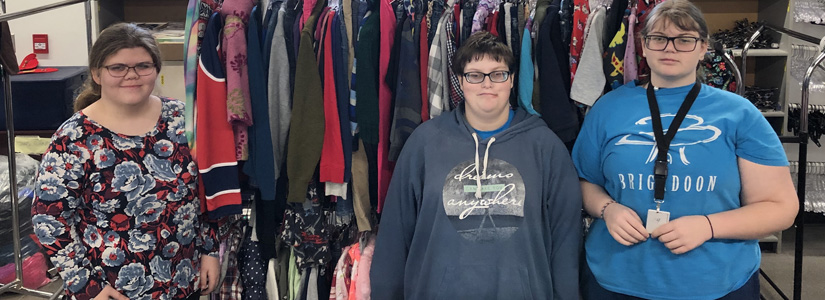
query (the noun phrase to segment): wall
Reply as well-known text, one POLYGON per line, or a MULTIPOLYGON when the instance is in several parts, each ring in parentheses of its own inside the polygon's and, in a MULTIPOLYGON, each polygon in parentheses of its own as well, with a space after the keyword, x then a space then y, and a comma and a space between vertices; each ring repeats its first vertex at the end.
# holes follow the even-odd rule
MULTIPOLYGON (((49 54, 37 54, 41 66, 87 66, 87 52, 85 10, 83 3, 78 3, 10 21, 9 26, 15 37, 15 45, 18 62, 33 51, 32 46, 32 34, 49 34, 49 54)), ((51 0, 34 1, 30 0, 6 0, 7 12, 17 12, 61 1, 51 0)))

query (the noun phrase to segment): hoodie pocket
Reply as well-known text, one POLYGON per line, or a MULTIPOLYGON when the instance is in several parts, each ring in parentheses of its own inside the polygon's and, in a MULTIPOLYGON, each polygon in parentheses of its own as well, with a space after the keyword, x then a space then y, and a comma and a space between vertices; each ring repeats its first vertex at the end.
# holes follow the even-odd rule
POLYGON ((484 265, 464 265, 460 266, 450 266, 445 270, 436 299, 441 300, 482 299, 497 299, 530 300, 534 299, 530 286, 527 270, 523 267, 503 267, 484 265))

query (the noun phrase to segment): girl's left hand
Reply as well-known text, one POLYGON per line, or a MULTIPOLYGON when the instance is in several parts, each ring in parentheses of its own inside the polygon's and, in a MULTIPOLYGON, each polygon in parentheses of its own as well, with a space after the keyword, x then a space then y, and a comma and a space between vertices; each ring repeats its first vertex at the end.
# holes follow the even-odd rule
POLYGON ((218 258, 213 257, 208 255, 201 255, 200 260, 200 289, 202 295, 206 295, 214 291, 218 284, 220 273, 220 264, 218 258))
POLYGON ((673 253, 678 255, 688 252, 701 245, 712 238, 711 226, 706 217, 701 215, 693 215, 678 218, 662 225, 655 230, 650 236, 657 239, 661 242, 673 253))

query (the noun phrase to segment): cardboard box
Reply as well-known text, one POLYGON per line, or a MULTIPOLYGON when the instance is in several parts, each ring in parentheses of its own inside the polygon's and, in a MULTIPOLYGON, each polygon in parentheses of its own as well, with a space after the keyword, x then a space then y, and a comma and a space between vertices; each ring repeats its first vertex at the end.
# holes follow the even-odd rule
POLYGON ((183 61, 184 53, 184 44, 181 42, 160 42, 158 43, 161 54, 161 60, 166 61, 183 61))

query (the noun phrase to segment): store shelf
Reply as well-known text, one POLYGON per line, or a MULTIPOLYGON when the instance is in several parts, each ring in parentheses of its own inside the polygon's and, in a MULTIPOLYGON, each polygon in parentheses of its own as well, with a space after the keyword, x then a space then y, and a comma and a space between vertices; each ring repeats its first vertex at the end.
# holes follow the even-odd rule
POLYGON ((773 110, 768 110, 770 111, 762 111, 762 115, 766 117, 783 117, 785 112, 773 110))
MULTIPOLYGON (((748 56, 759 57, 777 57, 788 56, 787 51, 779 49, 748 49, 748 56)), ((741 57, 742 49, 732 49, 733 55, 736 57, 741 57)))

